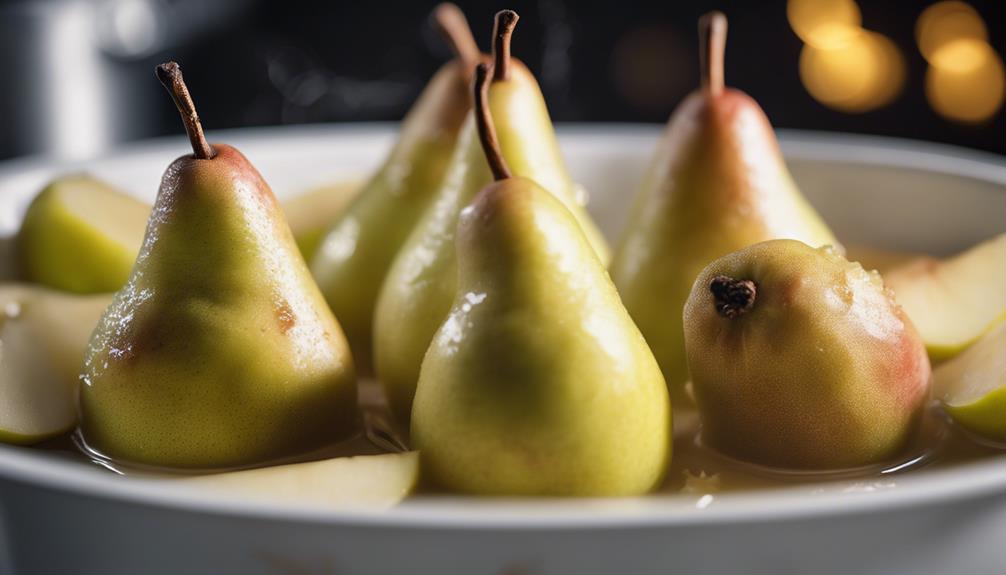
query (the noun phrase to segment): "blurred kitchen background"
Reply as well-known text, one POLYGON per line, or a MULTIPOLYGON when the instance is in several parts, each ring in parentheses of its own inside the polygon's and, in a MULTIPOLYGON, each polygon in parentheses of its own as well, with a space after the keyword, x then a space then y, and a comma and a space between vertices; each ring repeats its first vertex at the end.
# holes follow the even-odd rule
MULTIPOLYGON (((1006 154, 1006 114, 1003 109, 1006 1, 990 0, 965 2, 833 0, 707 0, 588 2, 545 0, 494 3, 459 0, 481 45, 487 50, 494 11, 507 7, 521 14, 512 49, 538 76, 556 122, 662 122, 698 80, 696 22, 700 14, 718 7, 730 18, 726 71, 727 82, 754 95, 777 127, 865 133, 923 139, 1006 154)), ((181 132, 176 112, 153 75, 153 65, 169 58, 180 61, 207 129, 313 123, 399 120, 432 73, 450 54, 426 20, 435 2, 326 2, 303 0, 0 0, 0 159, 43 152, 74 160, 98 154, 125 141, 181 132)))

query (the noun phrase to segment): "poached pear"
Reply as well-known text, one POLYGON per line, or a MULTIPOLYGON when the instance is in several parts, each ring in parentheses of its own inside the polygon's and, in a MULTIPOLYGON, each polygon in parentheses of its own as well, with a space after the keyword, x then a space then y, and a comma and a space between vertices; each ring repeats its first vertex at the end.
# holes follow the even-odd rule
POLYGON ((354 369, 347 342, 302 259, 273 192, 248 160, 233 146, 206 143, 194 106, 176 63, 159 65, 156 75, 175 98, 195 153, 178 158, 165 172, 141 250, 128 283, 116 295, 93 334, 84 362, 80 398, 80 436, 91 451, 118 461, 160 467, 217 469, 251 465, 307 450, 340 438, 354 429, 358 418, 354 369))
POLYGON ((646 493, 661 482, 671 454, 671 415, 668 394, 657 363, 623 306, 597 254, 568 208, 531 179, 512 176, 499 149, 486 103, 487 66, 480 65, 476 74, 476 107, 480 136, 496 181, 482 190, 461 216, 456 239, 458 278, 452 308, 436 334, 422 364, 411 422, 411 437, 420 454, 423 472, 434 482, 453 491, 498 495, 616 496, 646 493))
POLYGON ((735 458, 773 467, 807 470, 845 469, 881 463, 896 457, 908 444, 926 408, 930 383, 930 364, 921 338, 877 273, 865 271, 858 263, 850 262, 831 247, 814 248, 795 240, 770 240, 736 251, 711 263, 697 278, 683 313, 687 356, 705 443, 735 458))
POLYGON ((325 233, 333 221, 343 213, 362 187, 362 182, 354 181, 339 181, 314 188, 293 197, 282 202, 282 208, 298 247, 305 260, 309 262, 318 249, 325 233))
MULTIPOLYGON (((436 331, 449 312, 456 289, 456 267, 454 239, 460 212, 492 178, 479 142, 474 119, 470 114, 450 163, 447 176, 431 204, 395 259, 381 289, 374 318, 375 373, 385 386, 391 407, 403 422, 408 420, 423 357, 436 331)), ((532 180, 555 195, 574 215, 599 257, 606 262, 607 252, 605 242, 581 203, 579 188, 572 180, 561 155, 542 94, 534 78, 524 65, 510 55, 510 38, 518 18, 516 13, 505 9, 496 15, 493 47, 494 71, 488 99, 503 156, 515 174, 532 180)))
POLYGON ((403 121, 398 140, 383 165, 347 208, 325 232, 310 262, 311 270, 328 302, 346 332, 357 368, 363 372, 371 372, 372 323, 378 293, 392 261, 442 182, 463 123, 470 107, 469 85, 475 64, 484 58, 473 38, 463 14, 454 4, 444 3, 435 8, 433 18, 457 56, 437 72, 403 121))
POLYGON ((754 243, 775 238, 793 238, 815 246, 837 243, 834 236, 796 187, 784 163, 772 128, 758 104, 743 92, 724 87, 723 66, 727 22, 724 15, 715 11, 700 19, 700 45, 704 63, 701 89, 689 95, 674 111, 639 190, 629 220, 609 270, 625 304, 655 354, 674 397, 681 399, 688 376, 680 313, 696 277, 712 260, 754 243))

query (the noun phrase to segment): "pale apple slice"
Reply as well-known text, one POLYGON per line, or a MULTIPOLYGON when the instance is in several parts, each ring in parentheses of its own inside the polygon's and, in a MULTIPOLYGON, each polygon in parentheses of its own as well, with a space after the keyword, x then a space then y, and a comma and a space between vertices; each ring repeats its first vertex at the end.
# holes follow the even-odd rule
POLYGON ((186 478, 179 480, 189 484, 233 496, 271 502, 294 503, 335 508, 388 508, 398 503, 414 490, 419 478, 418 452, 410 452, 346 457, 186 478))
POLYGON ((920 258, 884 274, 885 283, 893 290, 898 301, 912 320, 923 338, 932 359, 945 359, 953 356, 969 346, 998 323, 1006 318, 1006 233, 946 260, 920 258))
POLYGON ((17 238, 18 257, 25 279, 55 288, 76 293, 99 293, 116 291, 126 282, 144 237, 146 224, 151 210, 150 206, 85 173, 58 178, 41 191, 29 206, 17 238))
POLYGON ((326 231, 349 204, 361 187, 361 181, 346 181, 323 186, 296 196, 284 202, 282 207, 297 244, 305 260, 309 261, 318 247, 326 231))
POLYGON ((40 287, 4 284, 0 289, 0 441, 19 444, 31 444, 66 432, 75 426, 77 420, 76 393, 79 382, 78 376, 85 349, 91 333, 111 299, 111 295, 77 296, 52 291, 40 287))
POLYGON ((870 246, 853 244, 846 246, 846 259, 858 262, 867 270, 876 270, 883 274, 913 260, 923 257, 923 254, 911 252, 881 248, 870 246))
POLYGON ((954 358, 939 366, 934 372, 934 388, 946 410, 958 424, 976 434, 1000 442, 1006 442, 1006 321, 981 338, 978 342, 954 358))

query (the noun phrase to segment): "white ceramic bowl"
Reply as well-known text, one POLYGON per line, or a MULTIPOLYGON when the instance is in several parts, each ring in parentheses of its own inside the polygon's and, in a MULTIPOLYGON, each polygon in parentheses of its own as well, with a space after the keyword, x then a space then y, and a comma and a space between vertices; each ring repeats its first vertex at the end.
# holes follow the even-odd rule
MULTIPOLYGON (((335 511, 250 502, 112 474, 95 467, 24 448, 0 446, 0 573, 242 573, 364 574, 379 573, 491 574, 698 573, 1002 573, 1006 564, 1006 457, 995 457, 947 469, 924 470, 873 480, 804 485, 766 491, 729 493, 699 500, 687 494, 613 500, 515 500, 419 497, 385 512, 335 511)), ((946 254, 1006 229, 1006 161, 1002 158, 934 145, 866 137, 784 132, 782 142, 794 176, 843 241, 946 254)), ((393 136, 392 126, 287 128, 212 134, 212 140, 233 142, 256 164, 281 198, 331 180, 367 174, 381 158, 393 136)), ((659 126, 568 126, 561 130, 562 145, 575 176, 593 193, 591 208, 609 238, 616 236, 659 132, 659 126)), ((151 201, 165 165, 187 149, 183 138, 146 142, 79 167, 32 159, 0 163, 0 235, 15 231, 27 202, 47 179, 67 169, 84 168, 151 201)))

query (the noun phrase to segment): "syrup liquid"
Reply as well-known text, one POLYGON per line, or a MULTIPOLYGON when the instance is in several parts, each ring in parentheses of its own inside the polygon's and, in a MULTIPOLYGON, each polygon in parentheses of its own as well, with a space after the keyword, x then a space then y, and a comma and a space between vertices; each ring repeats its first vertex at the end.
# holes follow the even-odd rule
MULTIPOLYGON (((880 465, 856 469, 822 472, 803 472, 768 468, 732 459, 704 445, 701 440, 701 426, 695 410, 675 410, 674 451, 664 484, 656 491, 661 494, 684 494, 701 498, 720 493, 778 488, 838 481, 851 481, 865 486, 875 482, 889 482, 898 476, 925 468, 945 468, 1003 454, 1004 450, 977 442, 947 420, 938 407, 933 406, 923 421, 915 439, 898 458, 880 465)), ((371 380, 360 383, 360 402, 364 414, 360 432, 343 442, 269 464, 273 465, 320 460, 336 457, 407 451, 405 436, 394 424, 379 384, 371 380)), ((140 467, 113 461, 89 450, 74 436, 63 436, 35 446, 55 457, 100 465, 118 474, 145 477, 177 476, 184 473, 175 470, 140 467)), ((436 494, 436 489, 422 485, 414 497, 436 494)), ((237 470, 221 469, 213 472, 237 470)))

